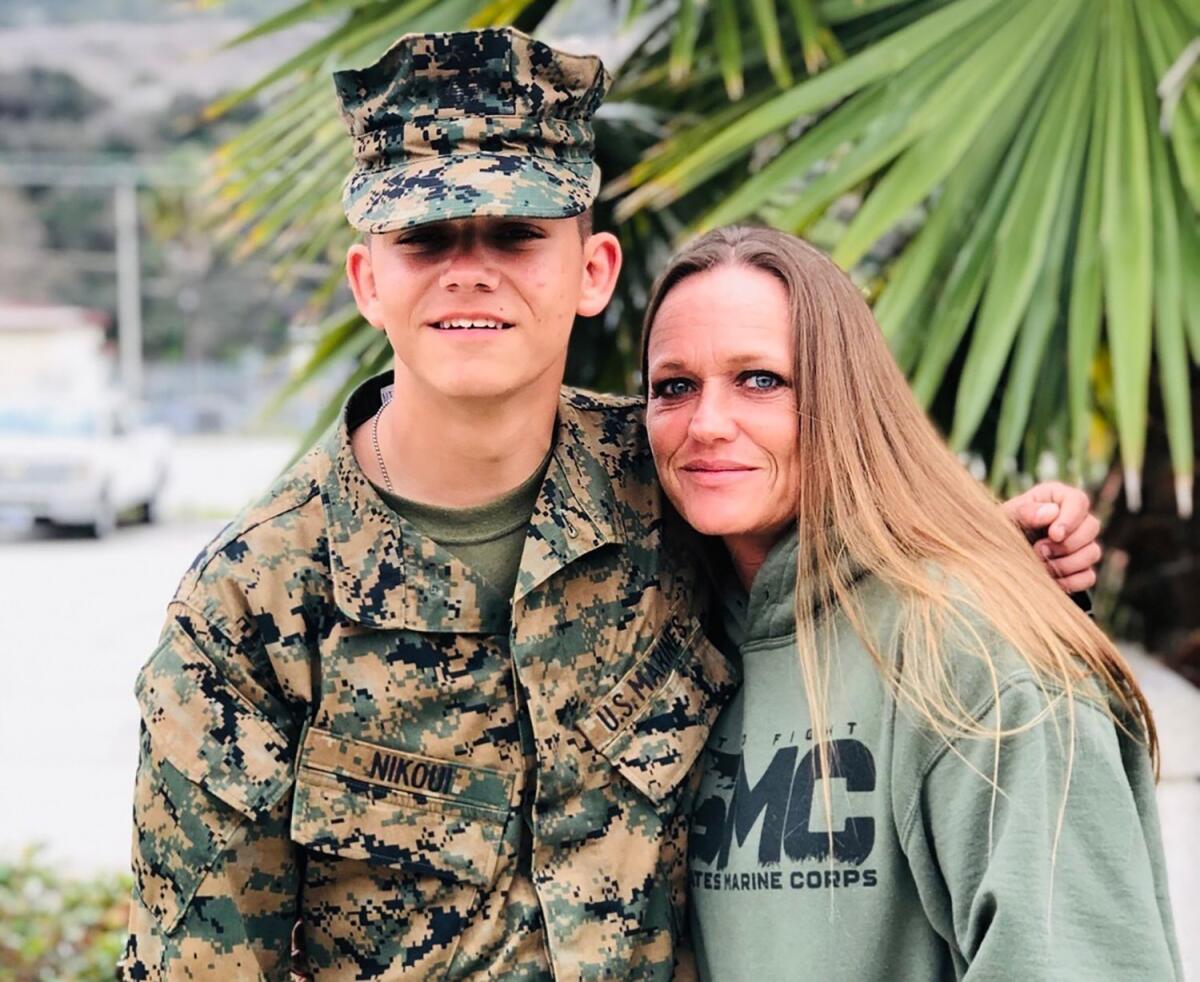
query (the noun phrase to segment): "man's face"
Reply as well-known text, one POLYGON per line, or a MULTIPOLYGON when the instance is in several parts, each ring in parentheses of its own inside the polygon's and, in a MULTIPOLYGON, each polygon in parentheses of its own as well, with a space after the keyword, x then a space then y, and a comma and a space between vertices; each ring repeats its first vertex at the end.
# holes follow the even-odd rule
POLYGON ((602 310, 612 290, 620 255, 615 238, 603 233, 582 238, 578 220, 487 217, 440 222, 372 236, 367 244, 351 247, 346 269, 360 310, 369 322, 386 332, 398 360, 418 384, 446 397, 497 399, 545 381, 555 387, 560 383, 575 314, 590 315, 602 310))

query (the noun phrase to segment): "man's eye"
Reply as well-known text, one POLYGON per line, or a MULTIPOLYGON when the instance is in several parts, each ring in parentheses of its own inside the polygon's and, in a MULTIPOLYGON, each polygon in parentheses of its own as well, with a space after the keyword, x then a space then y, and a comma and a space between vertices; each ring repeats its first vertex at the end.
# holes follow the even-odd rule
POLYGON ((543 231, 536 226, 525 223, 505 223, 496 230, 494 234, 495 239, 502 243, 524 242, 539 239, 544 237, 543 231))
POLYGON ((397 245, 405 248, 427 250, 443 248, 449 238, 444 234, 429 230, 417 230, 399 235, 395 241, 397 245))
POLYGON ((689 380, 682 378, 670 378, 651 384, 651 397, 668 399, 677 398, 686 394, 692 390, 693 385, 689 380))
POLYGON ((752 371, 741 374, 740 383, 746 388, 758 391, 767 391, 786 386, 786 384, 782 377, 775 373, 767 371, 752 371))

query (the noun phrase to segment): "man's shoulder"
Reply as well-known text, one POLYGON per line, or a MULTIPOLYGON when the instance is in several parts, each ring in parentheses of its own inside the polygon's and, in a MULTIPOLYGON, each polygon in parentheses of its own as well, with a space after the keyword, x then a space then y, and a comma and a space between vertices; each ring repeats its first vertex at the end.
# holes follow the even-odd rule
POLYGON ((326 441, 320 441, 294 462, 261 494, 240 511, 196 556, 182 579, 176 594, 177 599, 186 600, 214 579, 239 579, 251 569, 273 568, 286 556, 313 555, 313 548, 323 537, 325 526, 324 509, 321 500, 321 487, 333 466, 326 441))
POLYGON ((640 420, 644 414, 645 402, 638 396, 603 393, 571 386, 563 386, 561 390, 562 398, 573 406, 583 411, 593 412, 623 417, 635 416, 640 420))
POLYGON ((657 487, 645 426, 644 402, 636 397, 598 393, 564 386, 560 400, 561 432, 570 453, 585 470, 598 474, 603 472, 620 497, 632 494, 640 502, 646 488, 657 487))
POLYGON ((639 441, 644 441, 645 403, 640 397, 596 392, 580 388, 563 386, 561 390, 561 402, 577 412, 580 418, 598 429, 615 437, 621 436, 639 441))
POLYGON ((618 451, 628 454, 649 453, 645 427, 645 403, 640 397, 601 393, 565 386, 561 390, 561 407, 569 410, 576 434, 586 442, 609 452, 618 451))

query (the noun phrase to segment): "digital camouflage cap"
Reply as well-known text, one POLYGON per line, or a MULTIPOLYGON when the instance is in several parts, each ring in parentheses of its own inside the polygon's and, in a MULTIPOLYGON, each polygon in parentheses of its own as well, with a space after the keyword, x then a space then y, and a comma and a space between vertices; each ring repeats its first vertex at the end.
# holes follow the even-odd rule
POLYGON ((472 216, 570 217, 586 210, 599 189, 600 173, 592 155, 594 143, 591 119, 612 82, 597 57, 565 54, 512 28, 464 32, 404 35, 371 67, 334 73, 341 110, 354 141, 355 166, 344 186, 343 205, 350 223, 362 232, 392 231, 429 222, 472 216))

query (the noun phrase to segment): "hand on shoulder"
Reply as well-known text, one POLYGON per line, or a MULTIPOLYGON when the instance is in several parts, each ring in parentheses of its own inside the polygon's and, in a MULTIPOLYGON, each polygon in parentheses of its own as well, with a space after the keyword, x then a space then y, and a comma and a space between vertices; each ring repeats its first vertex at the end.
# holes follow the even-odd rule
POLYGON ((1022 530, 1056 582, 1068 594, 1090 589, 1096 582, 1096 568, 1103 551, 1098 541, 1100 522, 1090 510, 1090 502, 1086 493, 1080 489, 1058 482, 1044 482, 1001 504, 1006 516, 1022 530))

